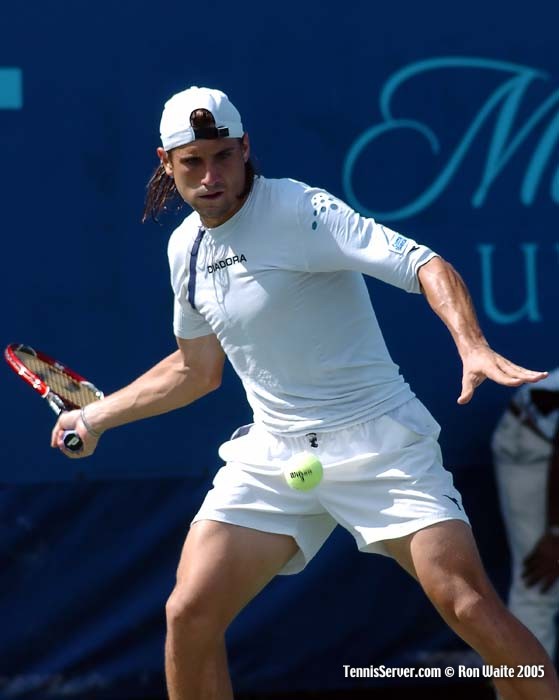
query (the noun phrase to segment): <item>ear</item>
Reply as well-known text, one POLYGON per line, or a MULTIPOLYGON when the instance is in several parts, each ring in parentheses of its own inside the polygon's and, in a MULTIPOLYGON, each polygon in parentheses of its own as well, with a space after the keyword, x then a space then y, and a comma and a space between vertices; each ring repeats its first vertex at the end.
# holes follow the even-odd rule
POLYGON ((157 155, 160 161, 164 168, 167 175, 173 178, 173 169, 171 159, 168 152, 160 146, 157 150, 157 155))
POLYGON ((250 157, 250 145, 249 138, 247 133, 245 133, 242 138, 241 146, 242 150, 243 158, 244 162, 247 163, 250 157))

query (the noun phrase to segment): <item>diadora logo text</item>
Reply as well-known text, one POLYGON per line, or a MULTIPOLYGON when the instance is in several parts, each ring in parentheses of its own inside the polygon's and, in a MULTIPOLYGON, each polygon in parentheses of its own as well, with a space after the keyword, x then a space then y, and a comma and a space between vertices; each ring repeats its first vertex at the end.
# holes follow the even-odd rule
MULTIPOLYGON (((517 198, 522 205, 529 206, 547 183, 549 199, 559 205, 559 165, 556 160, 559 140, 559 90, 534 99, 528 91, 535 83, 550 80, 547 74, 534 68, 496 60, 472 57, 440 57, 413 63, 391 75, 380 92, 381 121, 368 127, 349 148, 343 167, 343 184, 347 201, 364 215, 387 221, 404 219, 418 214, 434 203, 456 178, 468 154, 475 150, 477 159, 481 155, 481 171, 478 183, 468 180, 472 207, 481 208, 487 200, 492 186, 509 165, 520 173, 517 198), (416 192, 398 205, 387 210, 378 200, 378 189, 356 195, 353 182, 360 182, 355 168, 378 168, 378 151, 383 148, 394 149, 394 161, 398 163, 402 179, 412 172, 410 183, 414 183, 413 174, 419 168, 424 172, 436 171, 426 185, 415 185, 416 192), (416 139, 429 147, 423 162, 406 163, 407 147, 414 142, 409 139, 416 139), (426 97, 418 99, 418 94, 431 95, 434 89, 440 98, 430 124, 425 117, 433 101, 426 97), (439 118, 442 104, 446 111, 458 108, 455 119, 449 113, 443 125, 439 118), (449 70, 456 74, 449 91, 449 70), (422 115, 421 121, 415 117, 418 112, 422 115)), ((402 191, 414 192, 404 181, 402 191)))
POLYGON ((207 270, 209 274, 211 274, 220 269, 223 269, 232 265, 243 262, 246 262, 247 258, 244 254, 239 255, 241 256, 236 255, 231 257, 228 257, 222 260, 212 263, 207 266, 207 270))

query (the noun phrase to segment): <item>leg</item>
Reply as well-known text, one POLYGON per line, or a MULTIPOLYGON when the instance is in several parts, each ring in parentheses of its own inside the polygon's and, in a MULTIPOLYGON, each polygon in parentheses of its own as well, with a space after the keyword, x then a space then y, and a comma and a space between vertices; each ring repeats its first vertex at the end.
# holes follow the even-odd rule
POLYGON ((431 601, 443 618, 455 632, 480 654, 486 664, 496 667, 503 665, 514 668, 519 665, 544 665, 544 675, 542 679, 500 679, 493 682, 504 700, 556 700, 559 696, 559 683, 551 661, 538 641, 506 608, 500 600, 485 574, 470 528, 464 522, 451 520, 433 525, 403 538, 384 541, 388 551, 421 585, 431 601))
POLYGON ((224 636, 226 628, 242 608, 265 586, 296 552, 298 548, 293 538, 209 520, 202 520, 193 525, 186 539, 178 569, 176 585, 167 603, 167 634, 165 654, 165 667, 170 700, 232 700, 233 696, 227 666, 224 636))

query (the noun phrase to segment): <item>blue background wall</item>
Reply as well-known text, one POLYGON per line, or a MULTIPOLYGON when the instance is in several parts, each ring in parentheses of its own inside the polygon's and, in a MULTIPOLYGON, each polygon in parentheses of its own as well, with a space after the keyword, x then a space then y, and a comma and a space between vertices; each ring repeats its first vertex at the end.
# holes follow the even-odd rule
MULTIPOLYGON (((447 3, 292 2, 270 5, 249 1, 234 7, 219 0, 202 4, 125 2, 35 3, 3 7, 0 55, 0 173, 3 225, 1 342, 27 342, 70 364, 109 392, 128 382, 174 348, 165 241, 180 216, 163 218, 162 225, 140 223, 146 182, 155 166, 160 112, 167 97, 193 83, 225 89, 240 110, 262 173, 272 177, 290 176, 323 187, 386 224, 433 247, 457 266, 470 287, 483 328, 495 348, 527 367, 550 369, 557 364, 559 149, 559 61, 556 49, 557 3, 533 3, 516 11, 507 3, 470 2, 463 10, 447 3)), ((51 414, 6 368, 0 386, 9 412, 4 418, 0 462, 0 548, 2 554, 0 616, 0 690, 5 696, 62 687, 73 693, 161 690, 163 607, 187 525, 218 467, 216 448, 224 437, 251 417, 238 380, 228 369, 223 388, 190 408, 107 434, 94 458, 73 463, 48 448, 51 414)), ((346 534, 338 531, 321 556, 301 577, 275 582, 231 628, 231 659, 237 687, 248 690, 348 687, 340 672, 341 663, 415 661, 462 649, 411 583, 389 561, 356 555, 346 534), (305 607, 299 602, 308 586, 319 586, 325 595, 305 607), (283 653, 294 634, 309 639, 295 652, 283 653), (324 624, 324 603, 337 624, 324 624), (400 613, 384 617, 388 599, 400 613)), ((371 294, 391 352, 411 386, 443 425, 442 447, 464 497, 486 562, 498 587, 505 589, 508 561, 496 504, 488 447, 490 432, 512 393, 506 388, 484 383, 469 406, 457 407, 462 369, 449 334, 423 301, 370 280, 371 294)))

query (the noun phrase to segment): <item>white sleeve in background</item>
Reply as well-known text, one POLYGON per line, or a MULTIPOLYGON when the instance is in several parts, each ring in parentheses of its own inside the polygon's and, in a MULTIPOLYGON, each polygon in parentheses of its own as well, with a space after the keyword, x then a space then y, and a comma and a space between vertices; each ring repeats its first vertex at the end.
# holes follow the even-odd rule
POLYGON ((420 287, 417 275, 419 267, 437 255, 430 249, 378 223, 372 219, 363 217, 353 210, 348 205, 321 189, 308 188, 303 191, 299 206, 299 223, 302 229, 302 237, 308 272, 323 272, 346 269, 360 272, 410 292, 419 293, 420 287))

